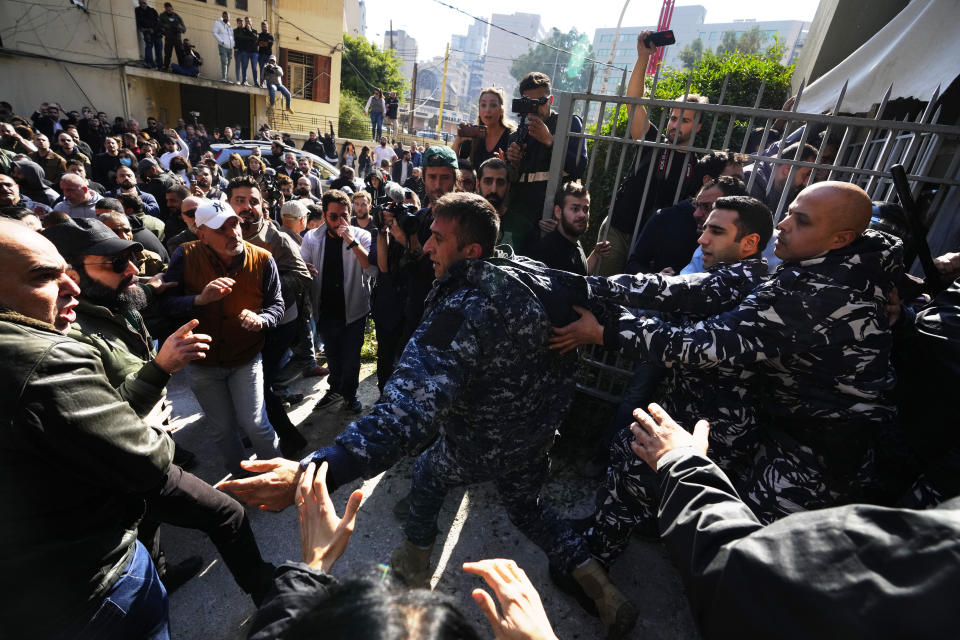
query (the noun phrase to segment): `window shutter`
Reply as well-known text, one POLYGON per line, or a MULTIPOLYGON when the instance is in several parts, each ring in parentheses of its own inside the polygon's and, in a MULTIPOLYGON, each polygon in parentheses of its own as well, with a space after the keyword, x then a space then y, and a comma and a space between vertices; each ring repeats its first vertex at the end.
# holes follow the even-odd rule
POLYGON ((290 82, 290 71, 288 67, 288 50, 285 48, 279 48, 279 64, 284 73, 283 81, 284 85, 289 88, 290 82))
POLYGON ((313 100, 319 102, 330 103, 330 82, 331 58, 327 56, 314 55, 314 68, 316 76, 313 82, 313 100))

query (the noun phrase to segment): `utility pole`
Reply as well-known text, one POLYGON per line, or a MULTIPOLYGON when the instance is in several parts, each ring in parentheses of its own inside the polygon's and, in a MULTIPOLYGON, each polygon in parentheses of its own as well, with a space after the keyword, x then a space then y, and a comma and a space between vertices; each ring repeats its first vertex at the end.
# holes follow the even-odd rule
POLYGON ((416 92, 418 69, 418 64, 415 60, 413 68, 412 88, 410 102, 410 107, 409 128, 412 136, 415 131, 414 121, 416 104, 416 92))
POLYGON ((436 130, 438 137, 442 130, 443 118, 443 112, 445 97, 445 93, 449 54, 449 50, 450 46, 448 41, 446 47, 444 61, 444 67, 441 91, 441 95, 439 109, 437 129, 436 130))
POLYGON ((395 49, 394 44, 393 37, 394 33, 392 25, 392 20, 390 20, 390 29, 389 33, 390 43, 389 49, 393 50, 395 49))

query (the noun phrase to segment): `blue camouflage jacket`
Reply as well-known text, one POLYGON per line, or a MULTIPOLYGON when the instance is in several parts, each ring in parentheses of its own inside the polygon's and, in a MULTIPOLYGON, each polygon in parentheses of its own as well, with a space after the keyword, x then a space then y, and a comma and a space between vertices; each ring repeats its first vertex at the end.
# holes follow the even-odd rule
POLYGON ((889 421, 895 410, 887 395, 895 382, 890 360, 892 339, 884 306, 893 278, 901 268, 901 242, 880 231, 868 230, 850 245, 813 259, 781 264, 772 277, 743 299, 737 308, 700 320, 672 321, 660 318, 628 319, 616 329, 619 348, 654 361, 700 367, 714 366, 718 363, 741 366, 750 364, 763 378, 762 408, 773 417, 823 418, 854 422, 889 421))
POLYGON ((572 304, 586 304, 585 290, 574 291, 559 284, 536 265, 503 259, 463 260, 451 265, 448 273, 437 281, 427 298, 423 319, 404 351, 379 401, 366 416, 349 425, 332 446, 319 450, 301 462, 328 460, 330 490, 358 477, 372 477, 393 465, 402 455, 411 453, 439 432, 451 454, 465 465, 488 468, 493 475, 550 449, 556 431, 572 401, 577 359, 574 354, 560 355, 547 348, 553 322, 565 324, 573 320, 572 304))
MULTIPOLYGON (((727 467, 736 459, 747 455, 756 439, 751 427, 756 423, 756 399, 752 391, 753 371, 743 366, 718 363, 708 367, 671 366, 668 362, 667 372, 654 397, 677 422, 690 430, 699 418, 710 421, 711 456, 727 467)), ((670 321, 692 321, 706 318, 734 308, 768 277, 768 268, 762 256, 731 263, 717 263, 703 273, 675 276, 655 274, 623 275, 610 278, 587 277, 590 295, 623 305, 651 311, 670 321)), ((605 324, 605 347, 623 350, 626 356, 638 355, 632 348, 637 332, 630 326, 641 327, 646 320, 625 312, 618 321, 605 324)))

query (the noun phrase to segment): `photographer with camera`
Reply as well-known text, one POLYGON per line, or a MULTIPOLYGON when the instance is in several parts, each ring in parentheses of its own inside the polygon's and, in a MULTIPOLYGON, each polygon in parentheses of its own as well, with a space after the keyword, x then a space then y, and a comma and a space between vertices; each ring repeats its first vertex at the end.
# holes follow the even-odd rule
MULTIPOLYGON (((509 136, 510 143, 506 155, 510 170, 511 198, 507 215, 502 221, 502 233, 514 239, 513 249, 522 253, 537 237, 534 231, 543 211, 549 174, 554 135, 558 124, 558 113, 550 108, 553 102, 549 75, 539 72, 531 72, 520 81, 519 88, 522 97, 513 101, 512 109, 519 119, 517 130, 509 136)), ((563 172, 564 178, 568 180, 579 178, 587 162, 586 148, 583 139, 572 138, 566 150, 563 172)), ((583 120, 574 114, 569 131, 578 133, 583 130, 583 120)))

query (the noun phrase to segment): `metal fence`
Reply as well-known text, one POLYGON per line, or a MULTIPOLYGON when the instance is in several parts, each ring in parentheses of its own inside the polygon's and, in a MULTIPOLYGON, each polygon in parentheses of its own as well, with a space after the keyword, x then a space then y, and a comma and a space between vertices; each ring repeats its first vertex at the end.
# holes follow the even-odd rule
MULTIPOLYGON (((802 85, 790 111, 759 108, 764 89, 761 85, 753 106, 723 104, 730 77, 724 80, 717 105, 682 102, 682 109, 695 111, 695 124, 707 133, 701 144, 679 145, 677 136, 668 141, 634 140, 629 136, 636 104, 646 107, 650 121, 663 133, 670 110, 679 104, 673 100, 578 93, 558 94, 559 123, 570 123, 575 112, 584 119, 584 131, 577 133, 559 124, 555 135, 547 194, 554 194, 561 184, 564 153, 571 138, 585 139, 590 153, 583 181, 587 188, 613 177, 609 202, 601 203, 609 217, 616 203, 616 186, 641 163, 637 147, 689 152, 684 154, 669 154, 665 173, 669 174, 673 162, 694 162, 697 155, 716 150, 738 151, 749 158, 748 163, 759 161, 791 167, 786 184, 792 184, 797 169, 811 167, 808 184, 818 178, 846 181, 860 185, 873 200, 893 202, 897 198, 889 168, 897 164, 903 164, 915 199, 928 203, 925 225, 954 234, 960 233, 960 219, 955 208, 960 196, 960 127, 938 124, 941 109, 936 107, 940 93, 935 91, 925 106, 912 120, 908 115, 901 120, 883 119, 892 90, 888 89, 872 117, 842 115, 845 84, 830 114, 803 114, 802 85), (824 144, 813 162, 782 157, 783 144, 772 157, 746 151, 749 131, 762 128, 760 151, 766 148, 774 121, 786 120, 781 141, 798 132, 797 143, 818 145, 817 133, 825 130, 824 139, 840 139, 834 159, 824 158, 824 144), (628 115, 625 127, 618 136, 618 123, 625 109, 628 115), (732 140, 742 140, 737 148, 730 149, 732 140)), ((585 351, 579 387, 586 394, 605 401, 617 402, 634 364, 597 348, 585 351)), ((643 195, 637 209, 643 212, 656 164, 650 161, 643 195)), ((782 219, 790 189, 784 189, 774 213, 775 222, 782 219)), ((553 198, 549 196, 544 204, 543 218, 552 218, 553 198)), ((638 215, 630 245, 634 245, 641 226, 638 215)), ((935 251, 944 244, 931 237, 931 246, 935 251)), ((681 184, 673 201, 679 201, 681 184)), ((767 189, 772 188, 774 180, 768 180, 767 189)), ((655 95, 656 77, 650 95, 655 95)), ((683 100, 691 91, 689 82, 683 100)))

